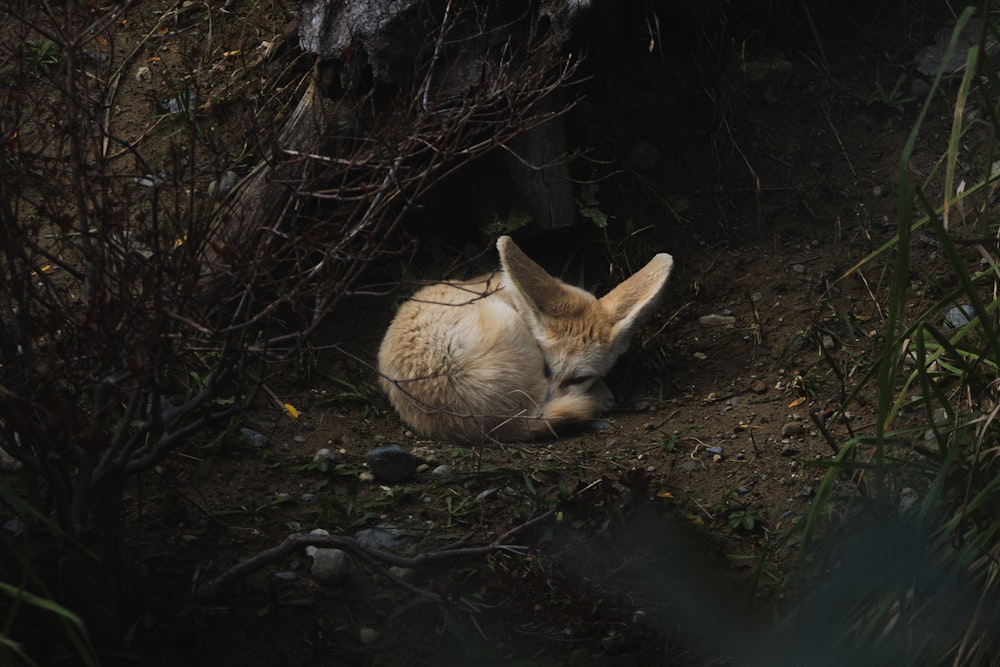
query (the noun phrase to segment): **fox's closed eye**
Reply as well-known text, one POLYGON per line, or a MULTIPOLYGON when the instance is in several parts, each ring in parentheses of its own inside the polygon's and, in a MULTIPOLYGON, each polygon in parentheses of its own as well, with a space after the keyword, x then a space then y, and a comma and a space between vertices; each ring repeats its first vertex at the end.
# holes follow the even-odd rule
POLYGON ((595 376, 589 375, 584 376, 579 376, 567 379, 563 382, 563 386, 572 386, 586 383, 595 379, 595 376))

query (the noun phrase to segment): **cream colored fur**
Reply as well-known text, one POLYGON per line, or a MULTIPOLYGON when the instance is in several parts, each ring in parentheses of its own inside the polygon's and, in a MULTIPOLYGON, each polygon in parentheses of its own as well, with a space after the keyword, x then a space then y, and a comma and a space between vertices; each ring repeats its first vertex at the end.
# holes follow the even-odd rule
POLYGON ((471 281, 438 283, 421 289, 400 308, 381 345, 378 358, 382 386, 405 423, 423 435, 434 439, 470 443, 489 441, 511 442, 559 434, 565 427, 584 423, 608 409, 612 396, 602 380, 625 349, 636 326, 657 304, 673 266, 671 255, 659 253, 648 264, 601 299, 550 276, 505 236, 497 241, 502 270, 471 281))

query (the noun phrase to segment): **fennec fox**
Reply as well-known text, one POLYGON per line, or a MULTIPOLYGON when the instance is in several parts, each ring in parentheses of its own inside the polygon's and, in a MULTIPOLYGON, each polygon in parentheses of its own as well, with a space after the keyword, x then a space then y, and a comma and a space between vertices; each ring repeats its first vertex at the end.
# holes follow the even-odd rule
POLYGON ((601 299, 549 275, 504 235, 497 243, 502 270, 470 281, 439 283, 422 288, 400 308, 380 347, 378 360, 382 386, 404 421, 416 431, 433 439, 470 443, 486 441, 512 442, 560 434, 566 427, 587 422, 608 408, 612 396, 602 379, 625 350, 638 323, 656 307, 673 266, 671 255, 660 254, 601 299))

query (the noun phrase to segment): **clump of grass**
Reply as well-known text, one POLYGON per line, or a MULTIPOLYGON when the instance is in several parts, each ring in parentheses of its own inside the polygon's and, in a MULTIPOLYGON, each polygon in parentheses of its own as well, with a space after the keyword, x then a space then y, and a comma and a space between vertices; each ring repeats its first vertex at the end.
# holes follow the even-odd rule
MULTIPOLYGON (((804 555, 830 564, 815 594, 804 600, 787 621, 794 645, 804 645, 810 632, 824 631, 828 647, 834 635, 838 660, 852 664, 996 664, 998 643, 993 630, 1000 619, 1000 448, 1000 336, 996 327, 1000 298, 1000 250, 995 240, 1000 232, 989 197, 996 184, 993 164, 1000 156, 994 143, 1000 124, 995 109, 1000 97, 1000 77, 980 49, 997 31, 985 20, 980 46, 971 47, 952 102, 954 120, 946 151, 927 180, 915 183, 909 164, 932 105, 939 105, 945 87, 939 74, 911 132, 900 161, 898 231, 893 239, 858 265, 864 265, 876 255, 894 253, 881 357, 850 395, 848 403, 867 393, 877 395, 874 432, 845 442, 829 468, 805 525, 804 555), (948 268, 935 302, 924 305, 911 300, 911 237, 918 228, 925 239, 932 236, 948 268), (849 478, 860 493, 850 501, 849 528, 840 531, 839 548, 818 553, 817 531, 833 502, 836 487, 849 478), (976 101, 986 112, 977 118, 965 111, 976 101), (978 165, 979 181, 967 186, 972 165, 978 165), (939 204, 931 200, 935 187, 943 191, 939 204), (986 147, 980 154, 970 154, 966 146, 986 147), (974 211, 959 224, 959 212, 974 211)), ((950 47, 975 14, 970 7, 959 16, 950 47)))

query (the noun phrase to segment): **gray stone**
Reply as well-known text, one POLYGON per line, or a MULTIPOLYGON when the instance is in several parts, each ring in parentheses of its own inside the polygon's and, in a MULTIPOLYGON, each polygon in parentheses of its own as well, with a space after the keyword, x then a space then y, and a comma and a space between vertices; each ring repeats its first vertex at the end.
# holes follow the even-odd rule
POLYGON ((699 321, 700 325, 709 326, 731 326, 736 324, 736 317, 730 315, 712 314, 700 316, 699 321))
POLYGON ((344 550, 333 548, 327 548, 307 547, 306 552, 313 560, 310 572, 314 579, 321 583, 329 585, 339 585, 348 579, 353 571, 354 565, 348 554, 344 550))
POLYGON ((398 483, 408 481, 414 477, 418 464, 416 458, 407 450, 394 444, 373 449, 367 455, 366 460, 371 471, 380 482, 387 483, 398 483))
POLYGON ((437 479, 447 479, 453 476, 454 470, 450 465, 443 464, 434 468, 431 472, 431 476, 437 479))
POLYGON ((334 461, 336 460, 336 456, 334 452, 328 448, 322 448, 317 450, 313 457, 313 462, 318 462, 323 460, 334 461))
POLYGON ((801 435, 804 431, 804 424, 800 421, 792 421, 785 424, 784 425, 781 432, 781 437, 786 438, 801 435))
POLYGON ((961 305, 963 306, 954 307, 949 310, 944 319, 944 325, 951 329, 959 329, 965 326, 976 317, 974 308, 970 305, 961 305))
POLYGON ((247 427, 242 427, 240 430, 240 434, 255 447, 261 448, 265 446, 269 443, 269 438, 265 435, 247 427))
POLYGON ((387 524, 381 524, 372 528, 362 529, 355 534, 355 539, 363 545, 380 549, 389 549, 397 547, 405 542, 405 534, 399 529, 387 524))

